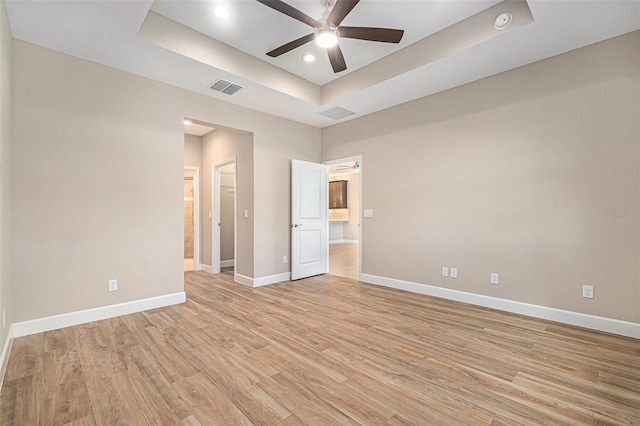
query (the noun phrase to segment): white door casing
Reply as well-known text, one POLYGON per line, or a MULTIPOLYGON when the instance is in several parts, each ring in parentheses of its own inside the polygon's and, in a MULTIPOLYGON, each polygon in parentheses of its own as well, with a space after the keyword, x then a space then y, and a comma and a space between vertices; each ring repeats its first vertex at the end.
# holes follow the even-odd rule
POLYGON ((292 160, 291 233, 292 248, 291 257, 291 279, 295 280, 326 273, 327 245, 327 229, 328 200, 327 191, 328 185, 326 165, 297 160, 292 160))

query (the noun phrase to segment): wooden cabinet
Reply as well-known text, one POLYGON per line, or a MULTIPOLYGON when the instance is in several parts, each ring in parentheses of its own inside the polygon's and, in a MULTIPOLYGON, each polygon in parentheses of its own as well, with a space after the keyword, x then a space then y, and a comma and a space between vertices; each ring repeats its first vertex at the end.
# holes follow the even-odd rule
POLYGON ((347 201, 347 185, 348 181, 344 180, 337 181, 333 181, 329 183, 329 209, 343 209, 348 208, 347 201))

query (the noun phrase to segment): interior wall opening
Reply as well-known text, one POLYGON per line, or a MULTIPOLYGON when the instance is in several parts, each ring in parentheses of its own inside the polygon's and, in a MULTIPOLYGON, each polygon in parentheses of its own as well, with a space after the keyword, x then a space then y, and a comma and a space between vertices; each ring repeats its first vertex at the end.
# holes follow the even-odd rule
POLYGON ((191 271, 195 269, 195 240, 196 242, 195 225, 196 218, 195 211, 195 184, 194 186, 195 171, 185 168, 184 173, 184 271, 191 271))
POLYGON ((328 166, 329 194, 329 254, 328 259, 329 263, 328 270, 330 274, 359 279, 360 269, 360 257, 361 249, 360 245, 361 235, 360 231, 361 177, 360 173, 362 161, 360 157, 325 162, 328 166))

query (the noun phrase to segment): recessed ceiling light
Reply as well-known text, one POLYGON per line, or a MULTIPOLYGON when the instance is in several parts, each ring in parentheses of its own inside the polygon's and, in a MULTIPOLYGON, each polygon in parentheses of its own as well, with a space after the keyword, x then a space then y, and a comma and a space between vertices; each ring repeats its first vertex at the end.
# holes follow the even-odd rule
POLYGON ((224 19, 228 18, 230 14, 230 13, 227 7, 223 6, 217 6, 214 10, 215 15, 219 18, 224 19))
POLYGON ((500 30, 502 30, 509 26, 512 20, 512 15, 509 13, 502 13, 495 19, 494 24, 495 29, 500 30))
POLYGON ((314 55, 311 53, 307 53, 302 56, 302 58, 303 60, 308 63, 314 62, 316 59, 315 55, 314 55))
POLYGON ((184 125, 189 125, 193 123, 189 120, 187 119, 186 118, 183 122, 184 125))

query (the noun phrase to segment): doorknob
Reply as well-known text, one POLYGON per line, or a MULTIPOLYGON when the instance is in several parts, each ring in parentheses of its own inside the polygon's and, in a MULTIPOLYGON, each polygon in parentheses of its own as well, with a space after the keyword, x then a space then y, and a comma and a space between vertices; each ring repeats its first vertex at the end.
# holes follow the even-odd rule
POLYGON ((302 226, 302 224, 293 224, 292 227, 296 228, 302 226))

